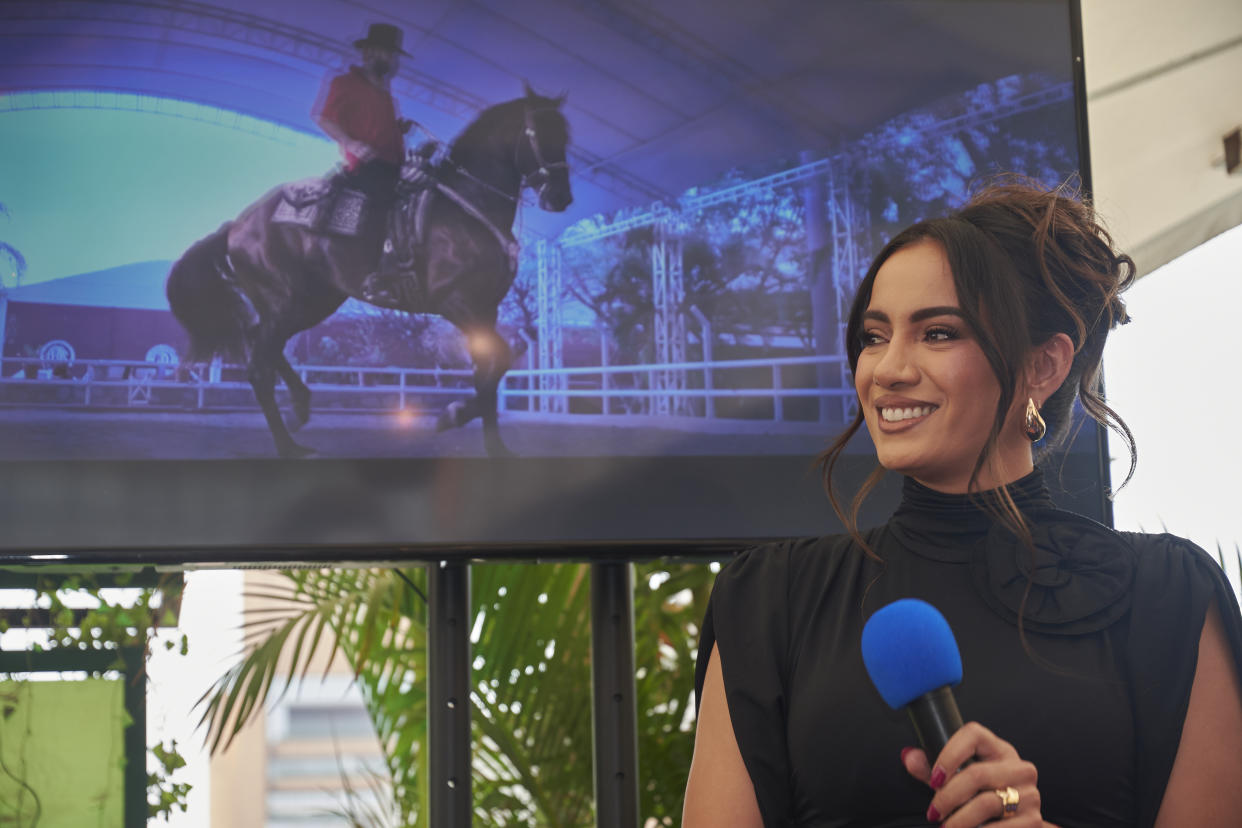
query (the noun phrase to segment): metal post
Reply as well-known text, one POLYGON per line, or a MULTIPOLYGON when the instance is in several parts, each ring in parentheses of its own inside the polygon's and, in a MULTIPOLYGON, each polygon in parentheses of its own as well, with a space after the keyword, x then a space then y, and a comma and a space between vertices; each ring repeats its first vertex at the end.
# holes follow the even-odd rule
MULTIPOLYGON (((602 324, 599 329, 600 339, 600 366, 606 370, 610 365, 608 330, 602 324)), ((601 374, 601 389, 604 393, 601 398, 602 406, 602 413, 606 415, 610 414, 610 398, 607 393, 610 387, 610 373, 605 370, 601 374)))
POLYGON ((469 675, 470 653, 470 585, 469 564, 450 562, 428 565, 428 660, 429 821, 431 825, 447 828, 470 828, 472 812, 469 675))
POLYGON ((710 321, 697 306, 693 305, 688 308, 700 325, 700 337, 702 344, 702 360, 704 364, 705 416, 709 420, 715 418, 714 399, 714 380, 712 364, 713 360, 713 339, 714 335, 710 321))
POLYGON ((634 657, 633 568, 629 562, 600 562, 591 565, 593 703, 596 828, 638 828, 638 764, 634 657))
MULTIPOLYGON (((662 212, 655 224, 654 240, 651 249, 652 289, 652 300, 654 308, 654 327, 655 363, 666 365, 672 362, 669 337, 670 331, 669 317, 674 310, 669 307, 668 286, 667 222, 662 212)), ((652 373, 652 390, 658 392, 651 397, 651 414, 666 415, 670 413, 670 398, 667 392, 670 374, 666 368, 652 373)))
MULTIPOLYGON (((833 265, 830 229, 828 225, 828 196, 826 182, 821 174, 804 181, 803 192, 807 251, 809 255, 808 277, 811 297, 813 344, 815 355, 824 355, 845 352, 838 349, 836 328, 839 323, 832 269, 833 265)), ((816 385, 824 390, 840 386, 841 376, 830 365, 816 366, 816 385)), ((820 424, 831 423, 829 395, 818 397, 820 424)), ((803 151, 800 158, 804 165, 816 161, 815 154, 803 151)))
POLYGON ((123 738, 126 763, 124 774, 124 811, 123 824, 128 828, 146 825, 148 812, 146 763, 147 741, 145 651, 145 646, 126 646, 120 648, 120 656, 124 665, 123 682, 124 706, 131 720, 124 732, 123 738))
POLYGON ((782 368, 781 364, 773 366, 774 414, 775 421, 780 422, 784 422, 784 395, 781 393, 783 389, 782 368))
MULTIPOLYGON (((536 373, 542 367, 539 361, 539 352, 536 342, 524 329, 520 329, 518 333, 527 345, 526 355, 528 368, 533 368, 536 373)), ((527 396, 527 412, 535 410, 536 404, 535 385, 538 374, 533 372, 526 377, 527 396)))
MULTIPOLYGON (((548 367, 559 372, 550 377, 550 387, 563 392, 569 388, 568 376, 560 370, 564 368, 563 349, 564 330, 563 317, 563 260, 562 251, 559 245, 551 244, 548 249, 548 262, 550 285, 552 293, 550 306, 552 331, 551 352, 551 363, 548 367)), ((550 410, 561 413, 569 413, 569 397, 562 393, 552 399, 550 410)))

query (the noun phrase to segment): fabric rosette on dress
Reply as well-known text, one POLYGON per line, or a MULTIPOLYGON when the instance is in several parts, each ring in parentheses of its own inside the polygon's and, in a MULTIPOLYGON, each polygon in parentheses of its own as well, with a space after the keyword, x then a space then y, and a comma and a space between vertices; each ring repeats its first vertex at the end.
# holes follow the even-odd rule
POLYGON ((1059 510, 1039 510, 1026 514, 1032 535, 1034 551, 1003 525, 995 524, 975 545, 971 564, 974 583, 982 599, 997 613, 1015 624, 1021 612, 1024 629, 1045 634, 1078 635, 1096 632, 1111 625, 1129 611, 1135 570, 1135 553, 1131 544, 1118 533, 1090 519, 1059 510))

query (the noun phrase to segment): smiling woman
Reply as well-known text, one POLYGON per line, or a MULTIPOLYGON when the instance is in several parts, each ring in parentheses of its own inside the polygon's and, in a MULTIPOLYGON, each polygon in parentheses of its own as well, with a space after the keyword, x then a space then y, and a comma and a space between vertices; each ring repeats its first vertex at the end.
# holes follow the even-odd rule
MULTIPOLYGON (((952 275, 942 246, 928 239, 901 249, 885 262, 876 276, 860 339, 862 348, 855 370, 855 388, 882 467, 904 473, 940 491, 967 492, 975 462, 985 443, 1000 387, 958 304, 952 275)), ((1003 465, 1025 473, 1031 471, 1030 445, 1018 442, 1003 465)))
POLYGON ((697 675, 699 721, 685 807, 684 826, 903 826, 929 822, 960 828, 1003 820, 1014 826, 1233 826, 1242 806, 1242 615, 1220 568, 1202 550, 1181 538, 1118 532, 1053 506, 1034 448, 1063 441, 1076 399, 1091 417, 1116 429, 1135 455, 1128 428, 1103 400, 1098 371, 1108 331, 1128 318, 1119 295, 1132 279, 1133 263, 1115 249, 1088 205, 1062 193, 1012 183, 984 190, 952 216, 914 225, 896 236, 877 256, 860 286, 847 326, 847 347, 860 409, 855 420, 822 457, 830 499, 849 530, 845 535, 781 542, 746 551, 719 574, 704 623, 697 675), (945 616, 959 641, 964 677, 955 695, 969 722, 934 757, 910 745, 909 725, 871 687, 859 655, 863 623, 874 610, 905 597, 931 602, 945 616), (832 490, 832 470, 847 442, 865 423, 880 465, 845 513, 832 490), (869 489, 887 469, 905 475, 902 503, 887 524, 860 532, 855 515, 869 489))

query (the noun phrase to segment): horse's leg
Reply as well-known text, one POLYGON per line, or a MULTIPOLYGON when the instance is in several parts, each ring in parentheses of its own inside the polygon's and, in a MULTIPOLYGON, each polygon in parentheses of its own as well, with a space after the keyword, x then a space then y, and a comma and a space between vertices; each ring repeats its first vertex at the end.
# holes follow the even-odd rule
POLYGON ((475 310, 458 294, 453 294, 441 307, 442 315, 460 329, 465 336, 474 367, 475 396, 467 400, 450 404, 441 415, 437 424, 439 430, 461 426, 478 416, 482 420, 485 450, 489 456, 513 456, 501 439, 498 422, 498 389, 500 381, 511 365, 513 355, 508 345, 495 329, 495 312, 484 314, 475 310))
POLYGON ((298 373, 290 364, 281 349, 276 355, 275 369, 285 384, 289 392, 292 405, 293 419, 289 426, 292 431, 297 431, 309 420, 311 412, 310 406, 311 392, 298 373))
POLYGON ((276 374, 281 362, 292 372, 282 353, 284 342, 267 328, 260 328, 252 343, 247 373, 250 382, 274 440, 278 454, 286 458, 300 458, 314 453, 314 449, 300 445, 294 441, 281 415, 275 396, 276 374))

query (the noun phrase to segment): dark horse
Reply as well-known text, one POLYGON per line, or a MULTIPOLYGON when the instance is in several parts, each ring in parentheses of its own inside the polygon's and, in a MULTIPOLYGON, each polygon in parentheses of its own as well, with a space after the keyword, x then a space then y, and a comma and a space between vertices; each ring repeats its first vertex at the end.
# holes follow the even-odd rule
MULTIPOLYGON (((567 161, 568 125, 559 108, 564 99, 542 97, 527 88, 523 97, 488 108, 460 134, 435 172, 424 206, 400 208, 396 231, 419 237, 409 264, 410 285, 417 279, 418 289, 402 290, 389 306, 414 313, 435 313, 450 321, 464 334, 474 367, 474 397, 451 404, 439 418, 438 429, 461 426, 477 417, 482 419, 485 449, 491 456, 507 454, 498 429, 497 390, 513 359, 509 346, 496 330, 497 310, 516 273, 517 247, 511 233, 521 193, 528 188, 536 192, 541 208, 560 213, 572 202, 567 161)), ((351 295, 362 299, 364 278, 376 270, 386 231, 377 220, 355 237, 327 236, 296 225, 271 222, 282 197, 279 186, 246 209, 239 217, 190 247, 171 269, 166 287, 170 308, 191 338, 190 362, 205 362, 218 354, 241 359, 281 456, 294 458, 314 452, 291 437, 310 417, 310 391, 282 353, 289 338, 329 317, 351 295), (292 401, 292 419, 287 426, 276 403, 276 376, 285 382, 292 401)))

